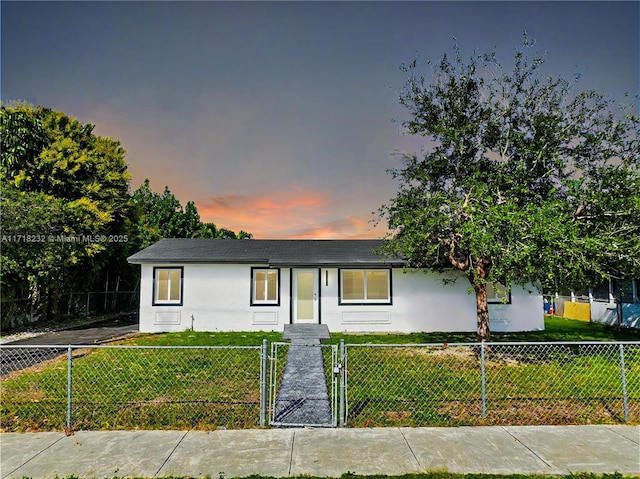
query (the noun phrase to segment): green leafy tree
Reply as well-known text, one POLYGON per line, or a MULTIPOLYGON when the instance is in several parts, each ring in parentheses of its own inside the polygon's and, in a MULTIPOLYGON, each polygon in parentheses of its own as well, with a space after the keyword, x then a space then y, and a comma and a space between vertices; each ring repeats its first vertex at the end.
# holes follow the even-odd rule
POLYGON ((237 235, 237 239, 253 239, 253 234, 245 231, 243 230, 241 230, 237 235))
POLYGON ((219 228, 216 234, 216 238, 223 239, 238 239, 236 234, 234 231, 224 228, 219 228))
POLYGON ((60 112, 22 103, 1 106, 1 149, 0 180, 2 184, 1 215, 2 241, 2 295, 4 299, 23 296, 47 297, 80 286, 83 291, 92 281, 110 268, 125 264, 127 244, 110 244, 108 237, 127 237, 131 214, 130 197, 128 193, 129 174, 124 161, 124 151, 117 140, 93 135, 93 124, 84 124, 60 112))
POLYGON ((403 124, 408 133, 428 138, 422 155, 403 155, 403 166, 390 172, 400 183, 398 195, 380 208, 381 218, 386 219, 391 232, 381 249, 388 255, 404 255, 411 266, 446 271, 457 270, 467 277, 476 298, 478 340, 485 341, 490 339, 486 286, 488 282, 507 284, 568 285, 588 284, 610 275, 622 277, 640 272, 639 176, 638 117, 614 113, 613 102, 594 91, 576 92, 573 83, 560 78, 543 78, 539 69, 545 59, 530 53, 533 45, 525 35, 524 46, 516 51, 513 69, 507 72, 492 53, 475 53, 465 60, 456 45, 452 59, 446 53, 438 64, 427 62, 432 72, 427 76, 419 73, 417 61, 402 68, 409 75, 399 100, 411 117, 403 124))
POLYGON ((166 185, 162 195, 151 191, 149 180, 147 179, 133 194, 133 200, 139 215, 137 226, 142 248, 146 247, 163 238, 180 237, 190 237, 189 231, 187 231, 185 214, 179 201, 166 185))
POLYGON ((133 193, 133 201, 136 206, 138 214, 137 229, 141 247, 146 247, 163 238, 252 238, 251 234, 242 231, 238 234, 228 229, 218 227, 213 223, 202 223, 194 202, 188 202, 184 208, 166 185, 162 194, 154 193, 147 178, 144 183, 133 193))
POLYGON ((211 222, 207 222, 209 223, 203 223, 202 227, 201 236, 203 238, 216 238, 217 236, 217 230, 218 232, 217 226, 213 223, 211 222))
MULTIPOLYGON (((28 297, 45 318, 57 314, 57 298, 64 292, 92 291, 98 286, 134 288, 137 282, 137 269, 128 264, 126 259, 137 250, 164 237, 207 237, 236 236, 229 230, 218 230, 214 224, 203 225, 194 202, 188 202, 184 209, 167 187, 162 194, 152 193, 147 180, 132 196, 129 191, 130 178, 124 159, 125 152, 117 140, 94 135, 92 124, 85 124, 61 112, 24 103, 14 103, 1 106, 0 138, 1 142, 0 182, 3 188, 0 200, 1 244, 0 283, 3 302, 28 297)), ((249 233, 241 232, 238 237, 251 237, 249 233)))

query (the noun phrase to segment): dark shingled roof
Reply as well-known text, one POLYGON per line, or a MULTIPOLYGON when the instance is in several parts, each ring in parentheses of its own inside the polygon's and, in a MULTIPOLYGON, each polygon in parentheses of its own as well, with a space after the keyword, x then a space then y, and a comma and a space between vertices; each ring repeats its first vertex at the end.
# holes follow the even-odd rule
POLYGON ((128 261, 133 264, 154 263, 225 263, 264 264, 272 266, 346 266, 355 265, 372 266, 384 264, 398 266, 403 264, 402 260, 388 258, 375 254, 373 250, 381 246, 381 240, 261 240, 207 239, 164 239, 129 257, 128 261))

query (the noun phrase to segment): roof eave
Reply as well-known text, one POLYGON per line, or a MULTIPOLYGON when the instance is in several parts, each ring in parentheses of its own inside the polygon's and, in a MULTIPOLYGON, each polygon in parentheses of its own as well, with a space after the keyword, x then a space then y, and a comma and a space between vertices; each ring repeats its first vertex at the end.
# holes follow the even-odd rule
POLYGON ((151 259, 130 259, 127 260, 131 264, 145 265, 152 264, 219 264, 230 265, 234 264, 251 265, 262 265, 274 268, 326 268, 383 267, 391 267, 396 268, 401 267, 405 267, 407 263, 400 261, 395 261, 389 262, 385 261, 373 262, 369 261, 351 262, 312 262, 308 263, 302 262, 271 262, 267 260, 226 260, 182 259, 163 259, 159 258, 151 259))
POLYGON ((227 260, 195 259, 178 259, 148 258, 142 259, 128 258, 128 262, 131 264, 254 264, 267 265, 269 264, 268 260, 259 259, 257 260, 227 260))

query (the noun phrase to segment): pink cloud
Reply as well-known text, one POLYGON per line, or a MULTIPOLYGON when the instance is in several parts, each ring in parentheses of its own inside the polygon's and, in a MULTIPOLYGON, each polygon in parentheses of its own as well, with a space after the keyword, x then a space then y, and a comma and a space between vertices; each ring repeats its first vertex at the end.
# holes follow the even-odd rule
POLYGON ((257 238, 323 239, 356 238, 376 238, 384 235, 384 231, 373 227, 366 219, 355 216, 340 217, 337 202, 321 192, 314 190, 301 188, 296 185, 291 185, 288 190, 267 192, 251 195, 232 195, 212 197, 205 200, 196 202, 202 220, 236 231, 243 230, 250 232, 257 238))
POLYGON ((373 225, 370 221, 360 217, 352 216, 343 218, 320 225, 316 228, 309 229, 305 231, 298 231, 295 237, 301 239, 376 239, 384 236, 387 233, 385 228, 373 225))

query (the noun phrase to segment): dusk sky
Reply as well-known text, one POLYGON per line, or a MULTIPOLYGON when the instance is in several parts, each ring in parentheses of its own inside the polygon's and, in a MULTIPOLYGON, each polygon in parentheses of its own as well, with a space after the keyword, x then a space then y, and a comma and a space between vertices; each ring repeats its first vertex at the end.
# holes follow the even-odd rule
POLYGON ((544 74, 572 77, 575 71, 582 74, 581 89, 595 88, 622 101, 624 92, 639 93, 639 2, 610 2, 160 2, 34 2, 1 1, 1 101, 21 100, 55 109, 96 126, 95 133, 122 141, 134 190, 148 177, 155 192, 167 185, 183 204, 193 199, 203 220, 234 230, 245 229, 258 238, 378 238, 386 232, 369 224, 378 208, 396 194, 397 184, 385 171, 400 164, 395 151, 419 151, 424 139, 404 135, 395 119, 407 119, 397 99, 405 78, 399 67, 417 58, 439 60, 445 51, 450 52, 455 38, 467 56, 475 48, 485 52, 495 47, 503 64, 508 65, 525 29, 536 42, 536 51, 548 52, 544 74))

